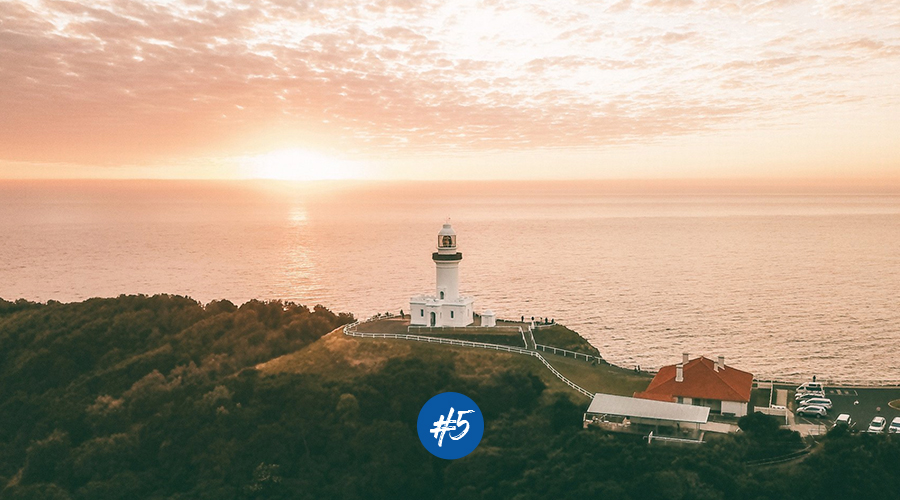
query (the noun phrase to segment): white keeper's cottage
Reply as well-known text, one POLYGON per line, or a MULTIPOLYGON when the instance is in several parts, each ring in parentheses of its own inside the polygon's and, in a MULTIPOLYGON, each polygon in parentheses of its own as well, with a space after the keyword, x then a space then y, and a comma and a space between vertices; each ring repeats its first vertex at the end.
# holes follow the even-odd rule
POLYGON ((436 295, 423 295, 412 297, 410 301, 410 325, 438 327, 445 326, 463 327, 473 324, 474 298, 459 296, 459 283, 458 268, 463 256, 457 250, 457 236, 449 222, 444 224, 438 235, 437 251, 431 255, 436 267, 436 295))

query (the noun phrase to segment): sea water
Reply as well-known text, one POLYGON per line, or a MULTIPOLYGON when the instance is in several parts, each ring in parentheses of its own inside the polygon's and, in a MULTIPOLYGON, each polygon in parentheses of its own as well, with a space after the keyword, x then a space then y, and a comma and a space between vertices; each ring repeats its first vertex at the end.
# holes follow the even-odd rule
POLYGON ((564 323, 583 334, 613 363, 650 369, 679 361, 683 352, 726 357, 726 363, 764 377, 900 380, 900 196, 887 193, 795 193, 625 189, 601 183, 306 183, 99 181, 39 182, 6 181, 0 187, 0 298, 69 301, 138 293, 185 294, 205 303, 213 299, 280 299, 352 312, 359 317, 408 309, 409 296, 434 291, 434 267, 431 256, 441 224, 449 217, 459 237, 461 291, 476 298, 476 312, 491 308, 500 318, 547 317, 564 323))

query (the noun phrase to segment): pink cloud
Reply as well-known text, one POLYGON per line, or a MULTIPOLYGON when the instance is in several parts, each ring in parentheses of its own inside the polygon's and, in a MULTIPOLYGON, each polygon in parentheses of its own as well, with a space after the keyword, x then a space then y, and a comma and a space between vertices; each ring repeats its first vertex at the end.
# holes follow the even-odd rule
POLYGON ((726 9, 721 2, 700 3, 684 0, 610 3, 605 11, 576 3, 525 5, 495 2, 472 8, 437 2, 383 1, 377 3, 265 1, 156 4, 121 0, 89 2, 51 0, 33 6, 17 1, 0 3, 0 160, 59 160, 93 162, 146 161, 180 155, 202 155, 220 151, 237 154, 288 137, 307 137, 363 155, 408 151, 477 150, 511 148, 581 148, 655 140, 660 137, 732 125, 763 116, 775 120, 788 109, 796 113, 828 102, 855 102, 892 98, 871 91, 892 75, 886 61, 897 62, 899 41, 896 29, 898 11, 819 7, 810 1, 752 3, 752 17, 726 9), (816 18, 816 23, 841 23, 841 33, 795 23, 785 8, 852 16, 852 22, 816 18))

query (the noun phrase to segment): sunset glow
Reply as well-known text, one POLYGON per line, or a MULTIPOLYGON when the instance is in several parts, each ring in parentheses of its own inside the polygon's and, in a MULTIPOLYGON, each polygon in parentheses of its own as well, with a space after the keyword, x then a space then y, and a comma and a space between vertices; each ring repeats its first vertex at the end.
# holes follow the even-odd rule
POLYGON ((380 0, 375 2, 316 1, 312 2, 155 0, 146 2, 13 0, 0 3, 0 177, 382 178, 386 179, 483 178, 861 177, 898 179, 900 162, 900 1, 795 0, 791 1, 630 0, 545 2, 380 0), (330 157, 358 163, 355 169, 331 162, 330 157))
POLYGON ((287 149, 273 152, 246 159, 246 176, 252 178, 283 180, 336 180, 357 178, 362 174, 349 162, 341 161, 308 151, 296 149, 287 149))

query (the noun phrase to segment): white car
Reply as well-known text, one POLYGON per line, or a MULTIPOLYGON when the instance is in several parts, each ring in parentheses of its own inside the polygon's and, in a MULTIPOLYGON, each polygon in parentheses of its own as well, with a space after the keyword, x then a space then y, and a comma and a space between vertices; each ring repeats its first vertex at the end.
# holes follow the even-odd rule
POLYGON ((881 416, 876 416, 872 421, 868 427, 867 432, 871 434, 878 434, 883 433, 886 425, 886 419, 881 416))
POLYGON ((832 402, 829 398, 816 397, 805 399, 801 402, 801 406, 821 406, 825 408, 830 410, 832 407, 832 402))
POLYGON ((900 433, 900 416, 896 417, 894 417, 890 424, 888 428, 888 433, 900 433))
POLYGON ((834 426, 840 426, 842 425, 848 427, 852 427, 855 422, 854 422, 849 414, 841 414, 835 419, 834 426))
POLYGON ((816 391, 814 392, 797 392, 795 395, 795 400, 799 402, 805 399, 814 398, 825 398, 825 393, 821 391, 816 391))
POLYGON ((827 413, 827 409, 821 406, 809 405, 811 406, 803 406, 799 408, 796 412, 797 415, 807 416, 814 417, 824 417, 827 413))
POLYGON ((820 392, 824 393, 824 387, 822 383, 816 382, 806 382, 799 386, 796 390, 797 393, 820 392))
POLYGON ((797 405, 801 406, 805 405, 807 400, 819 398, 824 398, 825 396, 824 394, 817 392, 808 392, 805 394, 798 394, 794 399, 797 403, 797 405))

